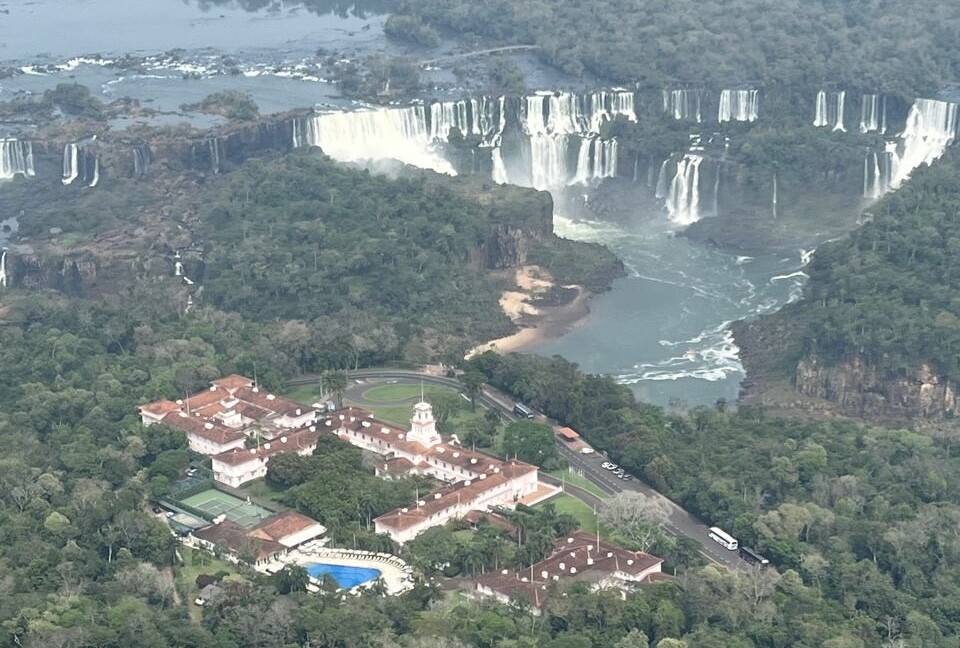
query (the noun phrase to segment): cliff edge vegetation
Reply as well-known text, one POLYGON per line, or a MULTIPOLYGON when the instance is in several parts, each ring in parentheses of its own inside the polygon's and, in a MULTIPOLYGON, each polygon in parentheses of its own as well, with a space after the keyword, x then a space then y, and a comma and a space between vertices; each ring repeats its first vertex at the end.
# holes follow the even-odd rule
POLYGON ((735 328, 750 380, 746 385, 745 398, 779 405, 810 407, 803 399, 814 398, 827 410, 850 415, 884 419, 952 419, 956 410, 955 386, 960 376, 960 254, 960 152, 951 149, 936 165, 919 169, 907 184, 869 209, 863 226, 847 237, 819 248, 809 269, 810 279, 803 299, 779 312, 735 328))

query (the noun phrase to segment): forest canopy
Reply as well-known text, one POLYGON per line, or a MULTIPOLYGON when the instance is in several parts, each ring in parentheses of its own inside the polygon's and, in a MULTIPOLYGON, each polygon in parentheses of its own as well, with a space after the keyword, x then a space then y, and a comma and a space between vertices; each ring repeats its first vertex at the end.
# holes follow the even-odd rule
POLYGON ((492 0, 484 3, 465 0, 401 0, 398 12, 464 37, 492 43, 539 45, 542 60, 576 76, 586 73, 615 82, 659 87, 669 83, 713 84, 719 83, 812 88, 827 83, 865 91, 881 90, 906 97, 937 91, 945 83, 960 79, 960 52, 955 46, 960 23, 960 15, 950 0, 922 0, 906 3, 883 0, 739 0, 732 2, 685 0, 585 0, 578 2, 544 2, 532 0, 492 0))

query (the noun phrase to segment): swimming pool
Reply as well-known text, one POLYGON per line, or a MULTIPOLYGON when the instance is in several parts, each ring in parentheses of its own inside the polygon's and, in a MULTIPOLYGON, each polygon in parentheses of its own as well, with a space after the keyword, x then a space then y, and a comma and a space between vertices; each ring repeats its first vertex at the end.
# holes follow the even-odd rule
POLYGON ((332 577, 342 589, 349 589, 376 579, 382 575, 378 569, 361 567, 320 563, 311 563, 306 566, 307 572, 312 577, 321 581, 326 574, 332 577))

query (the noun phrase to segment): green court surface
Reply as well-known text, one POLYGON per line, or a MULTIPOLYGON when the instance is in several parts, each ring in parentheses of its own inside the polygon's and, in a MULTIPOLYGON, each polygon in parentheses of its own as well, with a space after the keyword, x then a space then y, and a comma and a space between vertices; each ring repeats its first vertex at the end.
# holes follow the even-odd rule
POLYGON ((218 490, 211 489, 196 494, 182 500, 183 504, 207 513, 213 517, 223 514, 227 519, 244 528, 250 528, 273 515, 272 511, 252 503, 248 503, 243 500, 218 490))

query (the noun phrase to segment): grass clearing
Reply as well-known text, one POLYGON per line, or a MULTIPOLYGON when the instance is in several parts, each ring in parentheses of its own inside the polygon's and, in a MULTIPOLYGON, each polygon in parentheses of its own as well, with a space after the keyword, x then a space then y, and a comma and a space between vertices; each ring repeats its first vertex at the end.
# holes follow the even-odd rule
MULTIPOLYGON (((395 425, 407 429, 410 425, 410 421, 413 415, 413 407, 406 405, 402 406, 389 406, 377 407, 372 409, 375 418, 395 425)), ((360 406, 354 403, 344 403, 352 405, 360 406)))
POLYGON ((362 398, 371 403, 394 404, 420 398, 422 389, 423 396, 429 402, 432 398, 452 394, 458 394, 457 390, 449 387, 434 385, 423 385, 404 383, 385 384, 372 387, 362 393, 362 398))
MULTIPOLYGON (((597 529, 597 516, 591 506, 580 500, 568 494, 560 494, 536 505, 535 509, 543 508, 547 504, 553 504, 557 512, 561 514, 568 514, 577 519, 580 524, 580 528, 586 531, 595 533, 597 529)), ((604 538, 608 538, 610 532, 605 525, 600 525, 600 535, 604 538)))
MULTIPOLYGON (((302 385, 291 388, 283 393, 285 397, 302 404, 311 405, 316 402, 321 401, 320 384, 310 384, 308 385, 302 385)), ((329 396, 322 400, 330 399, 329 396)))
POLYGON ((594 483, 587 478, 576 473, 572 472, 568 469, 560 469, 549 472, 548 474, 557 479, 563 480, 564 482, 581 488, 601 499, 608 499, 610 496, 594 483))
POLYGON ((250 494, 250 496, 279 503, 282 503, 282 498, 285 491, 273 486, 262 478, 246 483, 240 489, 250 494))
POLYGON ((198 624, 202 618, 202 607, 193 604, 199 593, 196 583, 197 577, 202 574, 214 575, 220 572, 226 572, 230 574, 237 574, 237 568, 231 563, 221 560, 202 550, 181 546, 179 549, 183 558, 184 565, 175 566, 173 570, 176 588, 188 609, 192 620, 198 624))

